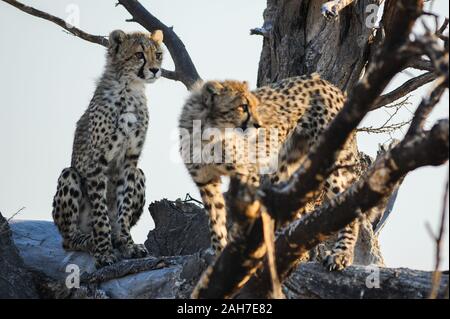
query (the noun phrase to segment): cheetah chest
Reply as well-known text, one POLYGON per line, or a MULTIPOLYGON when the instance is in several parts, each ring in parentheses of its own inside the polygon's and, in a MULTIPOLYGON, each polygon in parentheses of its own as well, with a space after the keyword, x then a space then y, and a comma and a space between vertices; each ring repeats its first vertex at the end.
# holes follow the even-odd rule
POLYGON ((148 113, 145 101, 141 100, 129 105, 120 112, 117 121, 117 132, 121 141, 120 146, 116 151, 113 157, 118 165, 119 164, 124 161, 126 155, 135 156, 139 155, 143 146, 148 126, 148 113))

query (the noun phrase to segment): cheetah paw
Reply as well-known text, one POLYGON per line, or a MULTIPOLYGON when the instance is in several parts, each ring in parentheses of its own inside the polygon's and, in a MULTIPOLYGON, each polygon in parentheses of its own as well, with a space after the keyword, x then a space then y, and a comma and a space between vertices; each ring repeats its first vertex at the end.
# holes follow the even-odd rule
POLYGON ((148 252, 146 248, 143 244, 132 244, 126 246, 121 249, 122 257, 125 259, 130 259, 143 258, 147 256, 148 256, 148 252))
POLYGON ((351 253, 343 251, 336 251, 338 252, 333 252, 325 258, 323 263, 326 268, 330 271, 340 271, 351 265, 353 262, 353 253, 351 253))
POLYGON ((94 255, 95 261, 95 265, 97 269, 99 269, 103 267, 112 265, 118 261, 118 259, 114 254, 108 253, 99 254, 101 253, 94 255))

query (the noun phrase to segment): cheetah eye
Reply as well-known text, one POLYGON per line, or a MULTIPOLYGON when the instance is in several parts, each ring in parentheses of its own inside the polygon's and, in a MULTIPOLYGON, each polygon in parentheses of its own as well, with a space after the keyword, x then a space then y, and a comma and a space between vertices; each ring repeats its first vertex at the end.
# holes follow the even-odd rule
POLYGON ((135 55, 136 58, 140 59, 144 59, 144 53, 142 52, 136 52, 135 55))
POLYGON ((244 113, 248 113, 248 104, 243 104, 238 106, 238 110, 239 110, 244 113))
POLYGON ((162 58, 162 53, 160 52, 156 52, 156 54, 155 55, 157 60, 161 60, 162 58))

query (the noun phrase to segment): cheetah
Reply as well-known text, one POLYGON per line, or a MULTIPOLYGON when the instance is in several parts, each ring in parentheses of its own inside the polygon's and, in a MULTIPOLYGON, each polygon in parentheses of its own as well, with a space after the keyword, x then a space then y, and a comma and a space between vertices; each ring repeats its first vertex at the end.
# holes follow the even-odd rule
POLYGON ((147 252, 144 246, 133 242, 130 231, 142 214, 145 201, 145 175, 137 166, 145 139, 149 120, 145 90, 145 84, 155 82, 161 75, 163 32, 158 30, 151 34, 141 33, 126 33, 120 30, 114 30, 109 36, 109 44, 106 55, 106 65, 89 106, 77 123, 74 137, 71 166, 63 170, 59 177, 53 204, 52 217, 62 237, 64 250, 86 251, 93 254, 97 268, 113 264, 121 258, 137 258, 146 256, 147 252))
MULTIPOLYGON (((205 208, 208 213, 212 247, 218 256, 230 238, 226 225, 226 210, 224 198, 221 189, 221 177, 226 176, 240 179, 242 182, 258 187, 267 182, 274 184, 286 181, 300 166, 310 148, 317 142, 321 135, 343 106, 346 96, 337 88, 315 73, 307 76, 294 77, 250 91, 246 82, 232 81, 209 81, 196 88, 188 98, 184 106, 179 120, 180 138, 180 149, 186 168, 199 190, 205 208), (207 153, 211 150, 222 149, 222 154, 217 161, 203 161, 205 151, 195 154, 196 141, 197 145, 207 149, 207 153), (248 150, 252 143, 263 146, 257 155, 274 153, 265 160, 248 160, 248 150), (233 143, 245 136, 247 131, 254 129, 256 137, 243 144, 233 143), (216 128, 222 132, 221 138, 212 141, 206 130, 216 128), (236 156, 237 145, 242 145, 244 156, 236 156), (228 135, 223 132, 233 127, 238 129, 235 134, 228 135), (268 151, 274 138, 278 141, 275 145, 275 151, 268 151), (293 134, 300 136, 300 142, 294 143, 293 134), (260 135, 261 129, 275 133, 260 135), (268 164, 273 166, 276 158, 274 170, 267 170, 268 164), (223 156, 223 152, 232 154, 234 156, 223 156), (195 127, 195 123, 200 123, 200 129, 195 127), (213 148, 209 143, 216 143, 213 148)), ((357 178, 354 169, 359 154, 356 144, 356 133, 352 133, 340 154, 333 172, 324 184, 321 197, 329 200, 346 189, 357 178)), ((325 266, 330 270, 342 269, 353 263, 353 251, 359 229, 358 223, 355 222, 341 231, 331 253, 324 259, 325 266)), ((299 216, 311 210, 311 204, 298 212, 299 216)))

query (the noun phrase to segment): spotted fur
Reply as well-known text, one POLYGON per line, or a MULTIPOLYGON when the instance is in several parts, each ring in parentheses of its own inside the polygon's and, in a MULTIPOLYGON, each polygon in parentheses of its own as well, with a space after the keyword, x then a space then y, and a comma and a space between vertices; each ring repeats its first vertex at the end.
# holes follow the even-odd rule
POLYGON ((73 146, 71 166, 63 170, 58 180, 58 184, 53 203, 53 218, 63 238, 63 247, 68 250, 79 250, 91 252, 95 258, 97 267, 112 264, 119 258, 133 258, 145 256, 147 252, 143 245, 136 245, 131 238, 130 229, 139 219, 145 202, 145 175, 137 166, 148 128, 148 113, 145 92, 145 83, 152 83, 161 76, 162 46, 162 31, 157 31, 152 34, 136 33, 127 34, 117 29, 110 34, 105 70, 99 81, 93 97, 88 108, 77 123, 73 146), (115 254, 113 250, 118 250, 121 254, 115 254))
MULTIPOLYGON (((275 171, 270 174, 261 175, 261 167, 266 163, 260 159, 255 162, 235 161, 224 163, 204 163, 199 158, 184 162, 193 180, 198 187, 205 207, 209 214, 212 245, 218 255, 227 243, 226 210, 221 188, 221 176, 228 176, 237 178, 256 187, 265 179, 274 184, 286 181, 301 164, 310 148, 317 142, 321 135, 343 106, 346 97, 340 90, 317 75, 313 75, 289 78, 250 92, 246 83, 231 81, 218 82, 214 81, 208 82, 193 92, 185 104, 179 122, 180 131, 187 131, 191 133, 192 139, 181 138, 181 149, 183 157, 189 149, 190 158, 195 157, 192 150, 193 141, 200 132, 195 132, 193 128, 193 120, 201 120, 203 130, 213 127, 219 128, 238 127, 245 129, 249 127, 270 129, 277 128, 278 148, 277 153, 278 164, 275 171), (295 144, 292 134, 298 135, 295 144)), ((321 196, 328 200, 340 193, 353 182, 356 176, 353 168, 358 157, 355 134, 352 134, 338 158, 336 168, 329 178, 325 181, 321 196)), ((343 268, 352 263, 354 246, 357 234, 357 225, 352 224, 341 231, 337 243, 325 263, 330 270, 343 268)), ((275 136, 267 134, 264 141, 266 150, 270 148, 271 141, 275 136)), ((227 138, 220 141, 224 149, 230 148, 227 138)), ((300 216, 308 211, 303 209, 298 212, 300 216)), ((319 200, 314 198, 313 203, 319 200)), ((314 204, 306 206, 311 208, 314 204)))

